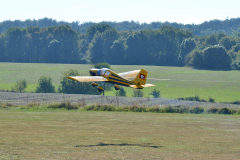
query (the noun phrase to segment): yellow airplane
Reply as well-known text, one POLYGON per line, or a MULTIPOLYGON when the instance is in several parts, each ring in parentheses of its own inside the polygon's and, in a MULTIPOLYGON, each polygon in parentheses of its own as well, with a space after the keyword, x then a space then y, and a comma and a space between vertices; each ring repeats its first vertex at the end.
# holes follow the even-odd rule
POLYGON ((110 83, 115 85, 114 86, 115 90, 119 90, 120 88, 118 85, 139 89, 144 89, 142 88, 147 87, 156 86, 152 84, 146 84, 146 81, 148 72, 145 70, 144 69, 131 71, 118 74, 108 68, 96 69, 92 68, 94 69, 90 69, 89 74, 90 72, 90 76, 70 76, 66 78, 68 78, 76 81, 83 82, 92 82, 92 86, 94 87, 99 85, 98 84, 94 82, 101 82, 105 83, 101 86, 100 86, 97 88, 99 92, 104 91, 104 88, 103 88, 106 83, 110 83), (132 81, 127 79, 130 78, 134 78, 132 81))

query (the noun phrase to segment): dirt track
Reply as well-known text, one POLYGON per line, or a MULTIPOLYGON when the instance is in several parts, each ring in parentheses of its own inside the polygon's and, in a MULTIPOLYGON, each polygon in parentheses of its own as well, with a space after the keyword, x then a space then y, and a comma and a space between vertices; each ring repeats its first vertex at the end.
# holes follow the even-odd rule
POLYGON ((24 93, 4 92, 0 92, 0 101, 1 103, 5 103, 10 102, 8 103, 15 104, 24 105, 35 102, 40 104, 53 103, 59 103, 64 101, 69 100, 73 103, 77 103, 82 101, 85 100, 86 104, 97 104, 95 103, 104 104, 113 104, 122 106, 125 105, 130 105, 137 104, 135 105, 155 106, 176 105, 197 106, 206 106, 227 107, 240 108, 240 105, 236 105, 217 103, 199 102, 170 99, 156 98, 149 98, 125 97, 106 96, 94 95, 70 94, 47 93, 24 93))

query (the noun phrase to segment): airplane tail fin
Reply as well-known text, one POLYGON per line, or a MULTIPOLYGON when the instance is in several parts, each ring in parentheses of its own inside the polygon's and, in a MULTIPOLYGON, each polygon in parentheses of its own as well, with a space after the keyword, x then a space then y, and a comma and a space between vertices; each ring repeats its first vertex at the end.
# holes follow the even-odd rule
POLYGON ((136 85, 140 87, 141 85, 145 85, 146 83, 147 76, 148 72, 146 70, 142 69, 141 69, 137 76, 135 78, 132 82, 136 84, 136 85))

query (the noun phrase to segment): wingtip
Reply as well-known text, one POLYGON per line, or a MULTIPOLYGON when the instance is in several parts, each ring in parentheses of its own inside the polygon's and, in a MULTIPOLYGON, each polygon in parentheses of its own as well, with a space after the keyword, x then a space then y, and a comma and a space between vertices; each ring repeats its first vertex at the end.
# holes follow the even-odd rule
POLYGON ((66 78, 70 79, 75 80, 75 79, 69 76, 69 77, 66 78))

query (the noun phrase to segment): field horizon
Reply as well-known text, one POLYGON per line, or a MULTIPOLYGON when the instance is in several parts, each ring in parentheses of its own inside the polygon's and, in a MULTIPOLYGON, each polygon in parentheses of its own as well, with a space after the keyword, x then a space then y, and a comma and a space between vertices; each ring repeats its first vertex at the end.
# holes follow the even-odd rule
MULTIPOLYGON (((174 99, 181 97, 192 97, 196 95, 203 99, 207 100, 211 97, 217 102, 228 102, 239 101, 240 93, 240 72, 235 70, 223 71, 203 70, 199 70, 187 67, 177 67, 155 66, 129 65, 111 65, 112 70, 117 73, 125 72, 133 70, 144 69, 148 71, 148 76, 147 83, 151 83, 155 85, 155 87, 143 88, 144 97, 152 97, 149 93, 154 89, 160 90, 161 98, 174 99), (169 80, 160 80, 162 79, 171 79, 169 80)), ((17 80, 26 79, 28 83, 28 87, 26 88, 26 92, 34 92, 38 83, 38 79, 43 75, 50 76, 56 89, 60 84, 60 78, 62 73, 70 69, 76 69, 80 75, 89 75, 90 64, 59 64, 37 63, 10 63, 2 62, 0 65, 1 70, 0 73, 0 90, 11 90, 11 88, 17 80)), ((127 97, 132 97, 133 93, 133 88, 124 87, 127 93, 127 97)), ((115 90, 113 90, 104 92, 106 96, 115 96, 115 90)))

